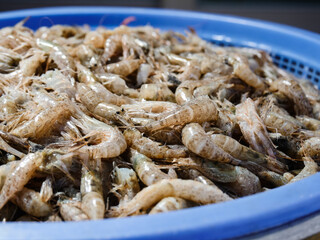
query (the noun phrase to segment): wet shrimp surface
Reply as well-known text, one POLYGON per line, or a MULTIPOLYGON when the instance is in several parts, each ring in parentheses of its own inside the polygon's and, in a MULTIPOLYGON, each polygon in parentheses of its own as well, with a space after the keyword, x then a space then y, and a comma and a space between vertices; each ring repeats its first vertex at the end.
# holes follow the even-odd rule
POLYGON ((55 25, 50 28, 42 27, 35 32, 25 27, 23 21, 12 27, 0 29, 0 221, 75 221, 160 213, 232 200, 295 182, 318 172, 320 160, 320 94, 316 87, 306 80, 301 80, 276 67, 268 54, 260 50, 245 48, 224 48, 213 45, 199 38, 194 31, 184 33, 163 32, 150 26, 130 27, 123 25, 112 30, 102 27, 92 30, 88 26, 78 27, 55 25))

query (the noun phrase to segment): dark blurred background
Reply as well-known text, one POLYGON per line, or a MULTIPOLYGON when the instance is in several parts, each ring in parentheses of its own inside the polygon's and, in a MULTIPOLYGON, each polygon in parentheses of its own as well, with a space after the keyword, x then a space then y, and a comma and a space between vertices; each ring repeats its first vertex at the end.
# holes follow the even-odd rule
POLYGON ((306 29, 312 31, 320 33, 320 1, 312 0, 297 1, 283 0, 214 0, 117 0, 119 1, 111 0, 47 0, 0 0, 0 11, 5 11, 19 9, 44 7, 53 6, 69 6, 76 5, 81 6, 85 5, 90 6, 98 5, 103 6, 120 6, 166 8, 181 9, 215 13, 229 14, 253 18, 272 21, 286 24, 306 29))

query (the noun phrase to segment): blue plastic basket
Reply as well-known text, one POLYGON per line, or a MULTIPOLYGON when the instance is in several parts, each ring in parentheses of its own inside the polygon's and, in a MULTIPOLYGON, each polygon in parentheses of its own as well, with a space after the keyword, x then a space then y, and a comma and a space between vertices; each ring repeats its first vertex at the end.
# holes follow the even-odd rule
MULTIPOLYGON (((0 239, 143 239, 223 239, 247 235, 284 224, 320 210, 320 173, 303 180, 266 192, 253 195, 229 202, 216 204, 150 216, 142 216, 119 219, 109 219, 97 221, 50 223, 6 223, 0 224, 0 239)), ((54 24, 60 24, 79 25, 88 24, 93 27, 100 25, 111 27, 118 26, 127 16, 135 16, 136 20, 128 25, 130 26, 142 25, 148 24, 164 30, 184 31, 189 27, 193 27, 200 36, 219 45, 256 47, 268 51, 273 58, 276 64, 298 76, 311 80, 320 87, 320 35, 288 26, 267 22, 228 16, 181 11, 133 8, 89 7, 65 7, 61 8, 47 8, 0 13, 0 27, 13 25, 27 16, 31 16, 26 25, 33 29, 54 24)))

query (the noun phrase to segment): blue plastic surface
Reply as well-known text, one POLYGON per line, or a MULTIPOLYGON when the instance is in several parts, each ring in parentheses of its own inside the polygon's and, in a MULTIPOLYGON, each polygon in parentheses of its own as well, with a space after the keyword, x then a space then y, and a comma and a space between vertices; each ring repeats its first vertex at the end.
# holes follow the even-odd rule
MULTIPOLYGON (((223 203, 189 209, 163 214, 116 219, 109 219, 97 221, 50 223, 8 223, 0 224, 0 239, 143 239, 224 239, 246 235, 284 224, 314 212, 320 210, 320 173, 303 180, 266 192, 223 203)), ((287 69, 296 75, 310 79, 319 86, 320 72, 320 35, 300 29, 278 24, 235 17, 182 11, 134 8, 80 7, 64 7, 62 8, 47 8, 9 12, 0 14, 0 27, 11 26, 27 16, 31 16, 26 25, 33 29, 54 24, 60 24, 79 25, 88 24, 93 27, 100 25, 111 27, 118 26, 127 16, 135 16, 137 21, 131 22, 129 26, 150 24, 163 30, 185 31, 189 27, 194 28, 201 37, 221 45, 229 45, 255 47, 269 51, 277 64, 281 67, 287 69)))

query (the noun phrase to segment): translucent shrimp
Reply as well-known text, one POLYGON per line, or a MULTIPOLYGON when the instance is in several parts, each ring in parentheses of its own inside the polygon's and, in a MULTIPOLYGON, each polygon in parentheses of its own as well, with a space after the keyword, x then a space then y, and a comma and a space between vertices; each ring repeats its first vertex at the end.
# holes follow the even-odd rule
POLYGON ((116 209, 112 209, 111 215, 121 217, 138 214, 142 211, 145 211, 158 202, 164 198, 169 197, 176 197, 185 199, 193 201, 200 204, 207 204, 221 202, 231 200, 231 198, 219 189, 213 186, 206 185, 196 181, 191 180, 171 179, 165 179, 145 188, 141 191, 130 201, 124 205, 116 209))
POLYGON ((320 159, 320 137, 311 137, 303 142, 301 145, 301 147, 298 152, 300 156, 312 157, 314 159, 320 159))
POLYGON ((146 83, 149 76, 153 71, 153 69, 151 65, 149 64, 143 63, 139 66, 138 70, 137 75, 136 81, 137 79, 137 86, 141 86, 142 84, 146 83))
POLYGON ((131 149, 130 152, 130 160, 133 165, 133 167, 140 179, 145 185, 149 186, 161 180, 166 179, 171 179, 171 177, 167 174, 161 171, 151 159, 142 154, 135 150, 131 149))
POLYGON ((52 179, 48 177, 42 184, 41 186, 40 193, 40 197, 41 201, 46 203, 47 202, 52 198, 53 194, 52 179))
POLYGON ((122 35, 118 34, 113 34, 105 41, 104 46, 104 52, 101 57, 101 60, 104 62, 108 61, 109 59, 120 52, 122 48, 122 35))
POLYGON ((278 80, 273 82, 270 87, 270 91, 279 91, 280 93, 284 95, 294 103, 293 107, 296 115, 304 115, 311 116, 313 110, 311 105, 303 90, 297 81, 293 80, 289 76, 278 79, 278 80))
POLYGON ((138 69, 142 61, 138 59, 127 59, 114 63, 108 64, 106 68, 107 72, 115 74, 126 77, 138 69))
POLYGON ((98 80, 96 76, 88 68, 84 66, 79 62, 76 62, 75 65, 76 65, 78 80, 82 83, 89 84, 96 83, 98 80))
POLYGON ((64 201, 66 202, 61 202, 59 203, 60 209, 60 213, 62 217, 65 221, 78 221, 89 220, 89 218, 84 212, 81 208, 81 202, 75 201, 64 201))
POLYGON ((309 157, 305 157, 303 158, 305 167, 303 168, 299 174, 292 179, 290 180, 290 184, 291 183, 295 182, 312 175, 317 173, 319 168, 317 163, 309 157))
POLYGON ((188 207, 188 205, 187 201, 181 198, 169 197, 165 198, 164 198, 160 201, 150 210, 149 214, 154 214, 161 213, 178 210, 183 209, 188 207))
POLYGON ((10 133, 16 136, 24 138, 24 137, 36 140, 42 139, 49 136, 56 130, 60 128, 69 118, 71 114, 71 105, 65 101, 59 101, 53 106, 49 106, 45 109, 37 109, 37 111, 33 118, 26 121, 21 124, 11 131, 10 133))
POLYGON ((98 168, 98 169, 91 170, 84 166, 82 169, 81 185, 82 203, 81 207, 82 209, 90 219, 103 219, 104 217, 105 209, 105 205, 103 197, 102 184, 102 182, 98 168))
POLYGON ((249 66, 248 60, 243 56, 235 53, 230 55, 228 58, 228 63, 232 65, 233 67, 233 73, 242 80, 250 86, 254 87, 258 90, 263 90, 265 89, 265 85, 263 81, 254 73, 251 70, 249 66))
POLYGON ((297 116, 296 119, 306 128, 310 130, 315 131, 320 130, 320 120, 310 117, 306 116, 305 116, 297 116))
POLYGON ((123 96, 119 96, 110 92, 110 91, 105 88, 102 84, 98 83, 87 84, 79 83, 77 86, 78 94, 83 104, 90 110, 94 109, 99 103, 106 103, 113 104, 119 106, 126 104, 134 103, 135 101, 127 97, 123 96))
POLYGON ((74 124, 81 129, 81 131, 85 134, 84 138, 89 138, 89 141, 90 145, 84 146, 74 151, 78 153, 84 153, 88 154, 90 158, 94 159, 105 158, 109 158, 116 157, 123 153, 127 147, 126 141, 122 134, 118 129, 97 120, 88 116, 81 112, 79 112, 77 118, 73 118, 71 119, 74 124))
POLYGON ((166 101, 173 102, 175 101, 175 96, 171 90, 164 84, 143 84, 140 89, 140 92, 139 96, 140 100, 162 101, 166 101))
POLYGON ((213 142, 222 149, 234 157, 240 160, 245 161, 251 161, 277 172, 282 173, 286 170, 286 166, 282 163, 273 158, 268 157, 268 156, 261 153, 255 151, 239 143, 239 142, 232 138, 221 134, 209 134, 213 142))
POLYGON ((39 68, 42 63, 46 61, 45 53, 43 51, 35 50, 28 54, 32 55, 31 56, 27 58, 21 60, 19 64, 20 70, 20 71, 24 77, 26 77, 33 76, 36 72, 37 68, 39 68))
POLYGON ((22 210, 30 215, 37 217, 45 217, 51 214, 53 210, 51 206, 47 203, 41 199, 40 193, 28 188, 23 188, 22 190, 18 192, 13 196, 12 201, 22 210))
POLYGON ((125 80, 120 77, 119 75, 108 73, 101 73, 96 75, 97 76, 97 80, 106 88, 113 93, 119 95, 123 95, 128 96, 132 98, 138 98, 139 96, 139 91, 135 89, 131 88, 128 87, 125 80))
POLYGON ((300 128, 302 127, 298 120, 291 116, 290 116, 288 112, 282 108, 281 108, 274 104, 276 100, 271 96, 263 100, 262 104, 257 108, 260 114, 260 116, 267 128, 272 132, 279 132, 285 136, 291 135, 292 133, 296 131, 300 128))
POLYGON ((53 70, 55 71, 48 71, 40 77, 40 81, 42 81, 47 87, 48 88, 52 89, 56 92, 60 94, 65 94, 71 99, 75 97, 76 91, 75 85, 73 81, 64 75, 59 71, 57 70, 53 70))
POLYGON ((276 150, 271 140, 268 135, 266 128, 256 111, 255 104, 249 97, 246 101, 236 106, 236 117, 242 133, 247 142, 250 144, 251 148, 261 153, 267 154, 275 159, 277 154, 276 150))
POLYGON ((182 133, 182 141, 185 146, 192 152, 200 156, 209 160, 221 162, 234 164, 235 165, 239 165, 241 161, 235 158, 231 155, 223 150, 211 140, 210 136, 208 136, 200 125, 196 123, 190 123, 183 128, 182 133))
POLYGON ((65 49, 61 46, 52 42, 44 40, 45 39, 37 38, 36 41, 37 46, 43 50, 44 51, 50 54, 50 56, 57 65, 60 70, 61 70, 63 74, 69 77, 74 77, 75 73, 75 68, 74 61, 68 54, 65 49))
POLYGON ((146 131, 155 131, 169 126, 176 125, 183 125, 192 122, 196 122, 200 123, 208 121, 213 121, 217 120, 218 116, 218 112, 215 104, 210 98, 206 96, 204 97, 200 97, 188 102, 183 105, 176 111, 170 113, 166 113, 166 115, 162 118, 160 114, 159 118, 160 120, 151 123, 145 126, 146 131))
POLYGON ((131 169, 127 168, 123 168, 115 167, 114 170, 114 176, 115 186, 113 190, 111 192, 115 191, 119 194, 118 199, 119 197, 119 206, 129 201, 140 191, 140 187, 138 178, 135 171, 131 169))
POLYGON ((177 147, 170 148, 170 147, 163 145, 161 147, 161 144, 150 139, 146 137, 143 137, 141 133, 137 130, 133 128, 126 129, 123 133, 127 143, 130 147, 147 156, 151 158, 174 158, 185 157, 187 156, 187 152, 185 148, 177 147))
POLYGON ((22 190, 24 186, 32 177, 34 173, 37 169, 42 163, 44 158, 44 152, 38 152, 36 153, 30 153, 18 162, 15 167, 7 176, 3 186, 0 193, 0 209, 5 205, 7 201, 11 199, 16 193, 22 190))
POLYGON ((190 61, 188 61, 182 74, 178 75, 178 79, 182 82, 188 80, 199 80, 200 76, 201 76, 200 65, 198 61, 192 60, 190 61))
POLYGON ((97 31, 91 31, 87 33, 84 39, 84 44, 87 45, 91 46, 95 48, 103 48, 105 43, 105 40, 103 35, 97 31))

